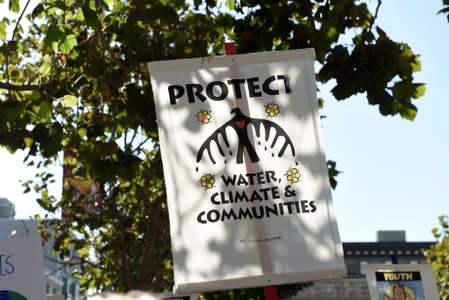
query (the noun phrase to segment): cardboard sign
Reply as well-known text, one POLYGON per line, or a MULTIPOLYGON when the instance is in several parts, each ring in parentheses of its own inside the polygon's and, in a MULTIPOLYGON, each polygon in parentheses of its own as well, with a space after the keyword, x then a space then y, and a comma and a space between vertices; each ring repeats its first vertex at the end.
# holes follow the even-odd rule
POLYGON ((15 237, 0 240, 0 299, 33 300, 45 300, 45 283, 42 242, 40 238, 35 236, 28 236, 24 237, 15 237))
POLYGON ((168 201, 175 273, 175 293, 181 293, 280 284, 343 276, 345 272, 341 245, 333 210, 326 163, 321 137, 313 67, 314 53, 312 49, 155 62, 148 63, 156 108, 168 201))
POLYGON ((437 288, 433 271, 430 265, 424 264, 370 264, 361 266, 362 272, 366 275, 369 288, 370 296, 372 300, 428 300, 439 299, 437 288))

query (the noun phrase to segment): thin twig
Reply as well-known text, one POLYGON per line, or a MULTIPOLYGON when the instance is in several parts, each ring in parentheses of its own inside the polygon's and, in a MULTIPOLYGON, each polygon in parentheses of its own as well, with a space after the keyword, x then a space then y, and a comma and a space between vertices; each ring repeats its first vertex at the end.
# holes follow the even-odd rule
POLYGON ((46 255, 45 258, 46 259, 49 261, 50 261, 61 265, 56 269, 45 275, 47 277, 48 277, 54 274, 63 269, 67 266, 73 266, 77 264, 80 264, 80 262, 76 263, 77 262, 72 262, 72 259, 77 257, 72 257, 68 260, 70 261, 62 261, 53 257, 46 255))
POLYGON ((66 267, 67 266, 63 265, 58 268, 47 274, 45 274, 45 277, 49 277, 54 274, 55 274, 66 267))
POLYGON ((150 137, 146 137, 137 147, 136 146, 132 152, 133 153, 137 151, 140 151, 142 146, 150 140, 150 137))
POLYGON ((374 24, 376 19, 377 19, 380 7, 382 3, 382 0, 378 0, 377 6, 375 12, 374 16, 371 23, 370 24, 368 31, 369 33, 370 31, 371 33, 372 27, 374 24))
POLYGON ((17 21, 14 29, 12 35, 11 40, 14 40, 15 35, 20 23, 23 16, 28 6, 31 1, 32 0, 28 0, 19 17, 17 21))
POLYGON ((125 143, 126 143, 125 146, 126 148, 129 144, 131 149, 132 147, 132 145, 136 136, 137 136, 138 129, 135 129, 132 137, 130 142, 126 142, 126 140, 125 143))

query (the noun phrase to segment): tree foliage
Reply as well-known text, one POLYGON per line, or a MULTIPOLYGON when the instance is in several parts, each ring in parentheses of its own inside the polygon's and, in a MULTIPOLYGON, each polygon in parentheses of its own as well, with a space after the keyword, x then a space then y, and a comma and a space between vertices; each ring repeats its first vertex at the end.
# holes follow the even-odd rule
POLYGON ((445 300, 449 299, 449 220, 447 216, 439 216, 439 222, 440 228, 434 228, 432 232, 437 241, 431 248, 426 250, 425 253, 427 260, 432 266, 437 280, 437 284, 439 291, 441 300, 445 300))
MULTIPOLYGON (((8 5, 13 17, 0 19, 0 144, 13 152, 20 149, 28 152, 25 163, 41 168, 36 177, 24 184, 26 192, 33 189, 40 193, 39 204, 50 213, 63 211, 67 218, 62 221, 50 220, 54 232, 42 232, 44 236, 56 236, 55 250, 59 251, 61 260, 74 267, 83 287, 100 290, 106 287, 119 291, 138 289, 158 291, 169 290, 173 284, 167 211, 153 99, 146 62, 151 61, 223 54, 223 44, 226 39, 235 40, 239 53, 314 47, 319 65, 317 78, 320 83, 333 85, 332 92, 338 101, 360 93, 365 93, 369 104, 377 105, 382 115, 398 115, 410 121, 416 117, 417 109, 412 101, 423 94, 425 85, 414 82, 413 73, 420 70, 419 58, 406 43, 394 41, 375 23, 381 0, 372 14, 365 2, 352 0, 256 1, 178 0, 139 1, 135 0, 42 0, 27 14, 23 13, 31 1, 10 0, 8 5), (97 195, 82 194, 66 180, 62 197, 48 194, 48 186, 55 178, 45 167, 62 161, 78 183, 95 182, 97 195), (78 252, 73 257, 70 246, 78 252), (26 18, 30 25, 23 26, 26 18)), ((332 185, 336 184, 335 177, 338 173, 333 162, 329 162, 332 185)), ((229 292, 237 298, 238 292, 229 292)))
POLYGON ((443 13, 447 15, 447 19, 449 23, 449 1, 447 0, 442 0, 443 4, 443 8, 437 13, 440 13, 438 14, 443 13))

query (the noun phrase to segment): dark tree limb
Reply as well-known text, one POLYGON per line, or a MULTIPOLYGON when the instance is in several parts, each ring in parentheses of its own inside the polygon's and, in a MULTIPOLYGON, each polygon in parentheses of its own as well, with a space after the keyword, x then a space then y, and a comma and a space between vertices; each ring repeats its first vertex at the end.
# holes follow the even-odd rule
POLYGON ((0 82, 0 89, 3 89, 11 91, 25 91, 44 90, 48 90, 51 86, 51 82, 39 84, 28 84, 18 85, 2 82, 0 82))

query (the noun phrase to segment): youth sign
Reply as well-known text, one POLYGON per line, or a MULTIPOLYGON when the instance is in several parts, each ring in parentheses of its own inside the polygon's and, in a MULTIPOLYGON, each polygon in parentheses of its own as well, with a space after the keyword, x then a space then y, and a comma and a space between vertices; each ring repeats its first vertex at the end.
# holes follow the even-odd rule
POLYGON ((427 264, 370 264, 361 266, 362 272, 366 275, 371 299, 376 300, 415 300, 438 299, 438 293, 434 275, 431 266, 427 264))
POLYGON ((26 237, 17 237, 2 239, 0 241, 0 299, 41 300, 46 299, 45 292, 45 282, 43 262, 43 256, 42 243, 40 237, 28 236, 26 237))
POLYGON ((333 210, 325 157, 321 137, 313 67, 314 53, 312 49, 156 62, 149 63, 149 67, 156 108, 160 142, 168 200, 175 272, 175 293, 181 293, 278 284, 343 276, 345 272, 340 241, 333 210))

